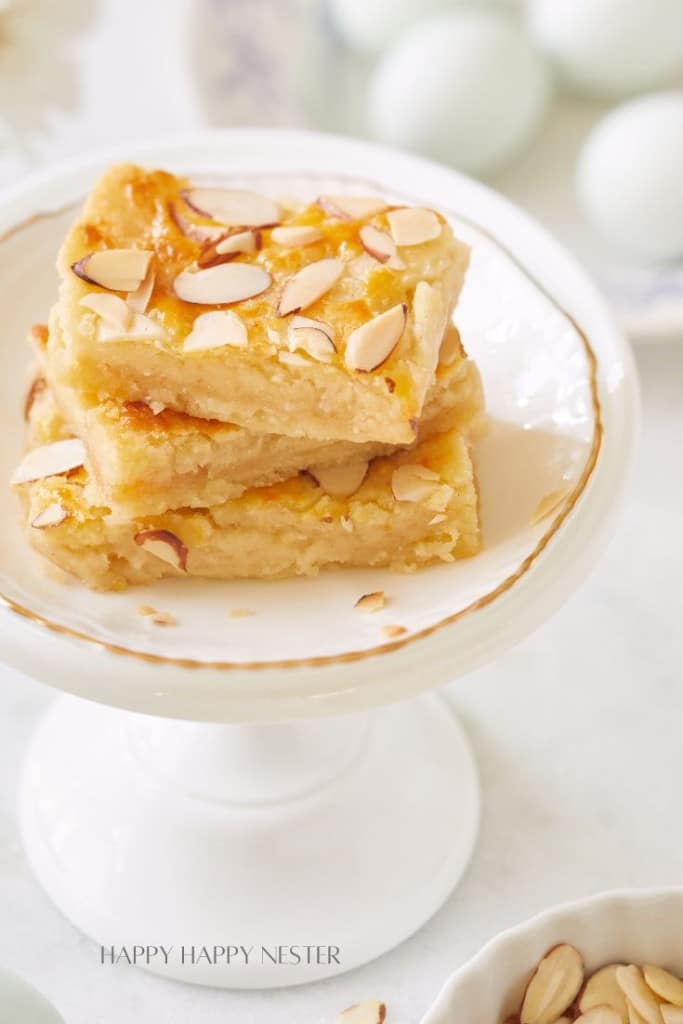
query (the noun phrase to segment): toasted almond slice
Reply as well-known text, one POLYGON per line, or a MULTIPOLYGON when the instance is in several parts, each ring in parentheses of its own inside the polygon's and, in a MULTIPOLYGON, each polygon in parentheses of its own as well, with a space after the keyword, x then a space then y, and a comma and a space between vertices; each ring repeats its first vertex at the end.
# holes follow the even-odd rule
POLYGON ((323 234, 315 227, 311 225, 287 225, 274 228, 271 233, 271 237, 272 241, 281 246, 287 248, 293 248, 304 247, 314 243, 323 238, 323 234))
POLYGON ((89 293, 80 300, 78 304, 93 312, 109 325, 118 330, 125 332, 132 324, 134 313, 133 309, 122 299, 116 295, 104 292, 89 293))
POLYGON ((145 315, 134 313, 130 325, 125 329, 117 328, 102 320, 98 323, 96 336, 98 342, 109 343, 107 342, 147 340, 153 339, 164 340, 168 338, 168 333, 157 321, 145 315))
POLYGON ((454 492, 452 487, 441 482, 438 474, 419 464, 407 464, 399 467, 392 473, 392 490, 396 500, 422 504, 436 512, 443 512, 448 505, 454 492))
POLYGON ((81 440, 76 438, 69 438, 44 445, 30 451, 22 460, 10 481, 14 485, 28 483, 53 476, 62 475, 83 466, 85 461, 85 449, 81 440))
POLYGON ((135 292, 146 276, 153 253, 145 250, 115 248, 90 253, 72 265, 71 270, 84 281, 115 291, 135 292))
POLYGON ((136 290, 131 292, 127 296, 127 304, 132 311, 139 314, 145 314, 154 289, 155 279, 155 274, 152 263, 150 266, 144 279, 136 290))
POLYGON ((345 356, 346 365, 350 368, 362 372, 371 372, 383 364, 389 357, 398 343, 405 329, 407 318, 407 306, 399 304, 372 319, 352 332, 348 337, 345 356))
POLYGON ((551 949, 540 962, 526 988, 520 1014, 521 1024, 551 1024, 567 1010, 574 1000, 583 983, 584 973, 583 959, 575 948, 567 944, 561 944, 551 949))
POLYGON ((608 1005, 596 1005, 580 1015, 576 1020, 582 1024, 621 1024, 621 1017, 619 1011, 608 1005))
POLYGON ((187 270, 180 273, 175 279, 173 286, 175 294, 182 300, 191 303, 209 305, 219 305, 240 302, 260 294, 269 288, 272 282, 271 275, 258 266, 239 262, 231 262, 196 271, 187 270))
POLYGON ((342 195, 321 195, 317 200, 317 205, 329 215, 336 218, 347 220, 357 220, 372 216, 386 209, 387 205, 386 201, 380 197, 374 196, 342 195))
POLYGON ((175 204, 169 203, 169 213, 173 221, 183 235, 193 241, 203 244, 217 241, 225 236, 225 225, 198 225, 187 219, 181 212, 175 204))
POLYGON ((191 209, 229 227, 257 228, 277 224, 280 219, 280 210, 273 200, 254 192, 248 191, 214 188, 195 188, 183 191, 182 197, 191 209))
POLYGON ((277 309, 278 316, 282 317, 291 313, 295 313, 310 306, 330 290, 341 275, 343 268, 341 260, 334 258, 326 258, 314 262, 305 266, 286 282, 277 309))
POLYGON ((342 465, 325 467, 309 467, 308 472, 323 489, 328 494, 334 497, 347 497, 355 493, 361 485, 368 471, 368 462, 351 462, 342 465))
POLYGON ((643 974, 645 981, 651 990, 666 1003, 683 1008, 683 980, 663 968, 652 965, 644 965, 643 974))
POLYGON ((398 257, 395 243, 389 234, 371 225, 367 224, 362 226, 359 233, 360 240, 366 252, 381 263, 385 264, 393 269, 405 269, 405 264, 398 257))
POLYGON ((333 340, 334 336, 333 328, 326 322, 300 316, 294 316, 289 323, 288 336, 288 343, 290 351, 301 349, 320 361, 330 361, 337 350, 333 340))
POLYGON ((268 325, 265 328, 266 335, 270 344, 278 349, 283 343, 283 339, 279 331, 268 325))
POLYGON ((397 246, 412 246, 422 244, 436 238, 441 234, 442 226, 436 214, 431 210, 420 208, 406 207, 390 211, 386 216, 393 239, 397 246))
POLYGON ((183 351, 187 352, 213 349, 226 346, 242 348, 248 345, 248 336, 247 329, 243 321, 235 312, 228 310, 217 310, 202 314, 195 319, 192 330, 185 340, 183 347, 183 351))
POLYGON ((354 1005, 348 1008, 338 1015, 336 1020, 336 1024, 382 1024, 386 1016, 386 1009, 384 1003, 376 1000, 368 1000, 354 1005))
POLYGON ((645 1018, 637 1011, 631 1002, 627 1000, 628 1024, 646 1024, 645 1018))
POLYGON ((683 1006, 672 1004, 663 1004, 659 1006, 665 1024, 683 1024, 683 1006))
POLYGON ((69 517, 69 512, 56 502, 49 505, 35 516, 31 522, 31 526, 36 529, 42 529, 54 527, 59 525, 69 517))
POLYGON ((407 632, 406 628, 400 625, 387 625, 382 627, 381 633, 388 638, 393 638, 404 634, 407 632))
POLYGON ((452 365, 458 357, 462 355, 461 341, 458 329, 452 325, 446 330, 440 347, 438 361, 439 366, 447 367, 452 365))
POLYGON ((136 533, 134 537, 135 543, 149 553, 171 565, 182 572, 187 572, 187 560, 188 552, 186 547, 180 539, 170 531, 163 529, 145 529, 136 533))
POLYGON ((386 603, 385 592, 381 590, 362 595, 355 603, 354 608, 367 613, 373 613, 383 609, 386 603))
POLYGON ((227 235, 223 235, 218 241, 211 243, 204 248, 200 254, 197 261, 199 267, 204 268, 231 261, 237 255, 241 253, 251 253, 259 250, 261 240, 260 231, 248 229, 235 231, 227 235))
POLYGON ((659 1007, 659 1002, 646 983, 640 969, 634 965, 622 966, 616 968, 616 976, 618 984, 627 999, 648 1024, 663 1024, 663 1019, 659 1007))
POLYGON ((47 383, 43 377, 36 377, 31 384, 27 392, 24 404, 24 420, 27 421, 30 419, 32 409, 39 396, 44 393, 47 387, 47 383))
POLYGON ((292 329, 307 328, 305 327, 316 329, 323 332, 333 344, 335 337, 334 328, 328 322, 295 314, 288 323, 292 329))
POLYGON ((617 981, 616 972, 620 964, 608 964, 590 976, 586 982, 577 1002, 579 1011, 584 1014, 595 1006, 606 1005, 611 1006, 618 1013, 623 1024, 628 1024, 628 1011, 625 997, 617 981))
POLYGON ((278 361, 284 364, 301 367, 304 366, 311 366, 311 362, 298 353, 285 350, 278 351, 278 361))

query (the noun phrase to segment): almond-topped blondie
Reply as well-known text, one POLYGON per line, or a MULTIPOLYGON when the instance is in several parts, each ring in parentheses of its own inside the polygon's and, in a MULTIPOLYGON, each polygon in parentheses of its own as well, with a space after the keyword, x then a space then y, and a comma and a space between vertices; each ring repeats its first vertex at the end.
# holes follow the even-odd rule
POLYGON ((468 261, 468 248, 456 240, 446 219, 433 210, 390 206, 377 196, 322 196, 303 209, 250 192, 198 186, 168 173, 121 164, 108 171, 95 186, 82 216, 69 232, 59 257, 61 287, 50 338, 51 358, 61 385, 120 402, 135 401, 247 427, 253 432, 315 439, 406 444, 413 442, 448 317, 458 298, 468 261))
POLYGON ((67 436, 48 389, 38 388, 29 407, 29 439, 34 445, 16 471, 12 484, 20 492, 30 544, 52 562, 96 589, 119 589, 177 574, 219 578, 268 578, 316 574, 320 569, 345 566, 384 566, 409 571, 434 562, 448 562, 477 553, 480 545, 476 487, 466 438, 456 430, 432 436, 411 449, 375 459, 369 465, 345 467, 356 476, 339 495, 336 481, 305 473, 271 486, 251 489, 210 509, 185 509, 124 519, 94 499, 81 439, 67 436))
MULTIPOLYGON (((267 485, 290 477, 306 467, 314 474, 347 463, 358 464, 395 449, 391 446, 372 442, 324 441, 270 434, 257 434, 237 425, 199 419, 167 409, 154 411, 143 402, 98 401, 95 397, 55 383, 46 351, 48 328, 36 324, 29 334, 39 361, 38 380, 48 380, 63 415, 74 433, 83 439, 88 453, 88 464, 101 502, 127 516, 161 513, 172 507, 210 507, 240 494, 246 487, 267 485)), ((436 370, 418 427, 418 439, 456 427, 462 432, 474 433, 484 413, 480 377, 473 363, 464 357, 457 330, 450 324, 443 341, 444 361, 436 370)))

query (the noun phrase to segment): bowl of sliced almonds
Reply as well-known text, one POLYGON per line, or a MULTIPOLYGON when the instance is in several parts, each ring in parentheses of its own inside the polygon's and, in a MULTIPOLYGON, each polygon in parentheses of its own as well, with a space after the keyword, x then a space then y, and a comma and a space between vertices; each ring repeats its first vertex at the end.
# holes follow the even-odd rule
POLYGON ((605 1024, 683 1024, 683 888, 660 890, 627 890, 611 892, 551 909, 499 935, 449 978, 422 1024, 605 1024))

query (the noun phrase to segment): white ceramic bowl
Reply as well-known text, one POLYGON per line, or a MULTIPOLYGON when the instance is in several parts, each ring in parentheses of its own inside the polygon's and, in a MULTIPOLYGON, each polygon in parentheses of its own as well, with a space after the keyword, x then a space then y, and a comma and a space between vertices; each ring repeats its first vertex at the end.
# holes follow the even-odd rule
POLYGON ((422 1024, 497 1024, 518 1010, 526 982, 537 963, 548 949, 562 941, 577 946, 584 956, 588 973, 609 962, 657 963, 683 975, 683 888, 613 891, 553 908, 503 933, 491 941, 471 960, 450 976, 422 1024))

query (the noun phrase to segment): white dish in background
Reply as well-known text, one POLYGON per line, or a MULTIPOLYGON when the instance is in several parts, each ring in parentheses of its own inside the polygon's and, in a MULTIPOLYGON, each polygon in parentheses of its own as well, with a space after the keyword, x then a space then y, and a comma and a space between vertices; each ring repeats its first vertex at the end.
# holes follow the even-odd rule
POLYGON ((503 933, 491 941, 471 960, 452 974, 445 984, 434 1004, 422 1020, 422 1024, 452 1024, 457 1021, 472 1024, 501 1024, 510 1015, 518 1011, 526 983, 539 961, 550 948, 562 942, 574 945, 585 958, 587 975, 605 964, 617 962, 657 964, 683 976, 683 944, 681 940, 681 922, 683 918, 683 888, 613 891, 553 908, 503 933))

